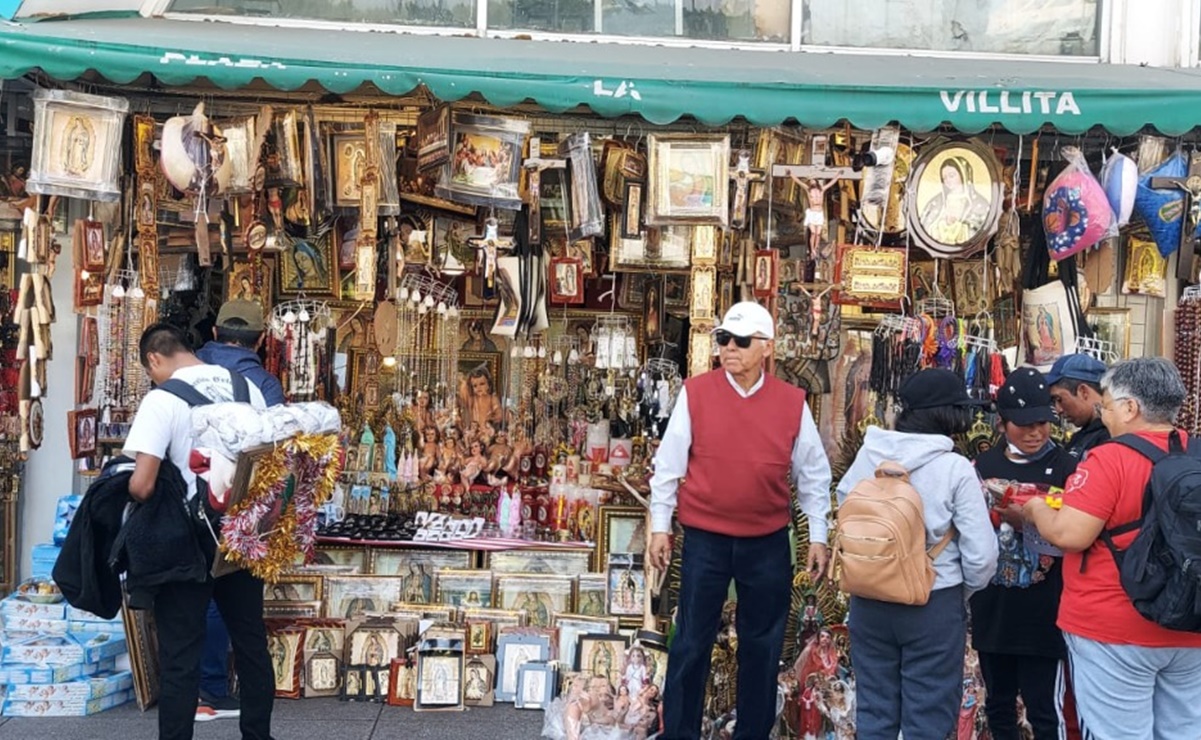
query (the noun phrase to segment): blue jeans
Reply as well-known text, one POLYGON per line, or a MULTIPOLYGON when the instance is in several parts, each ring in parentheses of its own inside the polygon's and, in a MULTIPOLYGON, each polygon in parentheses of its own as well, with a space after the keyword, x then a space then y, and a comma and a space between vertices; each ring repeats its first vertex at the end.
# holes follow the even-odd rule
POLYGON ((214 698, 225 698, 229 692, 228 657, 230 646, 229 634, 214 599, 208 603, 206 619, 206 634, 201 666, 201 681, 200 688, 203 693, 214 698))
POLYGON ((1201 719, 1201 648, 1160 648, 1104 643, 1065 632, 1072 675, 1073 688, 1083 737, 1087 740, 1174 740, 1197 737, 1201 719))
POLYGON ((905 740, 940 740, 954 736, 963 689, 963 672, 966 637, 966 611, 962 585, 934 590, 925 606, 910 606, 857 597, 851 598, 848 622, 851 658, 855 675, 857 696, 856 727, 858 740, 895 740, 902 731, 905 740))
POLYGON ((759 538, 734 537, 685 527, 681 565, 681 583, 675 636, 670 649, 664 697, 664 740, 694 740, 699 737, 711 655, 731 579, 735 584, 737 595, 736 629, 738 638, 737 717, 735 740, 766 740, 775 722, 778 673, 786 620, 791 597, 792 569, 788 528, 759 538))

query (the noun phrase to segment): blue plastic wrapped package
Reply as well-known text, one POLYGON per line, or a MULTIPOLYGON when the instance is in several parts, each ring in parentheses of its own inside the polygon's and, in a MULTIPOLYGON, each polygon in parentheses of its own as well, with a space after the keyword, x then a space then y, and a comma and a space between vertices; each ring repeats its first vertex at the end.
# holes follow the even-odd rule
POLYGON ((71 523, 82 499, 82 495, 69 495, 58 498, 53 533, 53 543, 61 546, 65 541, 71 523))
POLYGON ((1101 182, 1117 221, 1119 227, 1127 225, 1133 212, 1138 186, 1138 178, 1137 167, 1131 158, 1120 153, 1115 149, 1105 163, 1101 171, 1101 182))
MULTIPOLYGON (((1185 193, 1179 188, 1154 189, 1150 186, 1154 178, 1185 178, 1188 168, 1184 154, 1177 152, 1157 167, 1143 175, 1139 180, 1138 191, 1135 202, 1135 211, 1146 225, 1161 255, 1165 258, 1179 249, 1183 229, 1185 193)), ((1201 234, 1201 225, 1197 230, 1201 234)))

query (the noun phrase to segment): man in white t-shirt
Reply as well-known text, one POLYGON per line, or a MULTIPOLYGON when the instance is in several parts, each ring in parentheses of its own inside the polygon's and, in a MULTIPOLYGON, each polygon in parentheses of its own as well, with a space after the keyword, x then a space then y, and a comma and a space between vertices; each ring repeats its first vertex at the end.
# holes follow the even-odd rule
MULTIPOLYGON (((274 681, 263 620, 263 582, 244 569, 203 583, 175 583, 163 585, 154 596, 154 613, 158 634, 161 683, 159 702, 159 740, 192 740, 208 602, 215 599, 230 633, 241 690, 240 728, 243 740, 270 740, 270 724, 274 693, 274 681)), ((191 409, 186 401, 163 389, 150 390, 139 407, 124 446, 124 453, 137 462, 129 483, 130 496, 141 502, 153 497, 160 466, 166 458, 180 470, 190 498, 197 494, 196 476, 190 471, 188 461, 193 444, 191 409)), ((156 386, 170 379, 181 380, 215 403, 235 400, 231 371, 203 363, 192 353, 181 330, 162 322, 146 328, 140 340, 140 361, 156 386)), ((253 384, 248 384, 250 403, 259 410, 267 408, 262 395, 253 384)), ((205 542, 201 548, 212 554, 214 542, 205 542)))

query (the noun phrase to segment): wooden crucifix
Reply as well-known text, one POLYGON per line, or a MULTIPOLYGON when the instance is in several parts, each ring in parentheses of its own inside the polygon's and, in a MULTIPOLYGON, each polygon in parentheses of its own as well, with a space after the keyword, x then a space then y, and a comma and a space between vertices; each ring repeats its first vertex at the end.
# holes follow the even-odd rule
POLYGON ((528 172, 529 212, 527 241, 533 246, 541 245, 540 189, 542 172, 547 169, 566 169, 566 160, 561 158, 542 158, 541 153, 541 142, 539 137, 531 137, 529 147, 530 156, 523 161, 523 166, 528 172))
POLYGON ((1195 277, 1197 259, 1199 254, 1197 240, 1195 236, 1198 225, 1198 209, 1201 209, 1201 156, 1195 153, 1190 156, 1188 171, 1186 177, 1152 177, 1149 185, 1153 189, 1176 189, 1183 192, 1182 225, 1176 274, 1177 279, 1190 281, 1195 277))
POLYGON ((739 151, 737 163, 729 178, 734 182, 734 194, 731 212, 730 226, 738 231, 746 227, 747 220, 749 193, 749 187, 752 182, 761 182, 764 178, 762 171, 752 171, 750 163, 750 152, 746 149, 739 151))
MULTIPOLYGON (((489 290, 493 288, 496 268, 499 251, 503 249, 511 249, 514 245, 514 240, 507 237, 503 238, 499 236, 499 223, 496 218, 492 217, 485 221, 485 234, 467 238, 467 244, 475 249, 477 253, 477 270, 485 279, 486 286, 489 290)), ((530 220, 534 220, 532 214, 530 220)))

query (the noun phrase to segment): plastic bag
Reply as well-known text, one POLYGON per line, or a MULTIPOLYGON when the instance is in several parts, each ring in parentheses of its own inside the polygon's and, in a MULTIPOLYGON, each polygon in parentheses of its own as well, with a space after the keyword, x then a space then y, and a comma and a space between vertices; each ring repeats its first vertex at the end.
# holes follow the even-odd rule
POLYGON ((1138 186, 1138 175, 1136 163, 1129 157, 1118 152, 1115 148, 1101 170, 1100 179, 1111 207, 1115 215, 1118 227, 1122 227, 1129 223, 1134 207, 1138 186))
POLYGON ((1153 178, 1184 178, 1188 170, 1187 159, 1178 151, 1158 166, 1140 178, 1135 203, 1135 211, 1147 226, 1160 253, 1165 259, 1180 247, 1183 225, 1184 192, 1178 188, 1158 189, 1150 187, 1153 178))
POLYGON ((1114 214, 1104 189, 1092 174, 1079 149, 1075 147, 1063 147, 1061 153, 1070 164, 1048 185, 1043 201, 1043 224, 1050 255, 1056 262, 1097 244, 1102 240, 1117 235, 1118 229, 1114 214))

